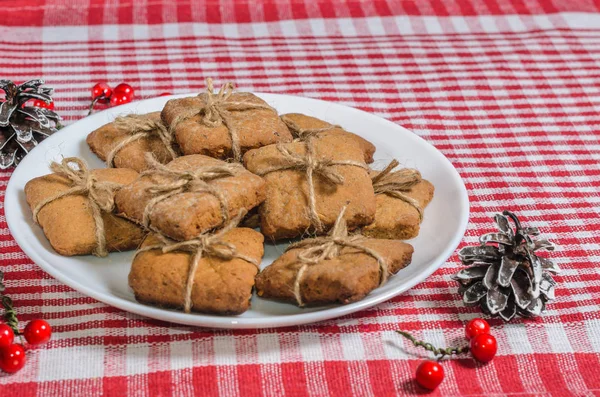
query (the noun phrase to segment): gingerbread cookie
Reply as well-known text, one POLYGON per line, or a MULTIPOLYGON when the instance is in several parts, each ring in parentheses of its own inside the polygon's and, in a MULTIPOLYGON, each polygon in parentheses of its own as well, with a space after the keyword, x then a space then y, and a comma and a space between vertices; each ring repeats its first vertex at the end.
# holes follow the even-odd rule
POLYGON ((349 235, 346 226, 342 210, 334 227, 328 236, 302 240, 288 247, 285 253, 259 274, 256 280, 257 293, 261 297, 293 302, 300 306, 339 303, 345 304, 357 301, 363 298, 370 292, 387 281, 389 275, 396 273, 411 262, 413 247, 401 241, 373 239, 358 235, 349 235))
POLYGON ((177 156, 177 148, 170 134, 160 118, 160 112, 154 112, 149 114, 124 116, 95 130, 89 134, 86 140, 91 150, 110 167, 134 169, 139 172, 146 170, 148 166, 145 159, 145 153, 149 152, 153 154, 154 158, 161 163, 167 163, 177 156))
POLYGON ((433 197, 434 187, 430 182, 422 178, 417 170, 405 168, 393 171, 399 163, 394 159, 383 172, 372 171, 373 184, 376 195, 376 210, 375 219, 373 223, 364 227, 361 232, 365 235, 376 238, 399 239, 408 239, 416 237, 419 232, 425 209, 433 197))
POLYGON ((26 199, 34 215, 34 219, 42 228, 45 235, 56 252, 66 256, 93 254, 99 256, 106 256, 109 251, 123 251, 137 248, 146 233, 136 224, 112 214, 115 192, 138 177, 137 172, 129 169, 99 169, 89 170, 82 160, 75 158, 66 158, 60 164, 54 163, 50 166, 54 173, 33 179, 26 184, 25 189, 26 199))
POLYGON ((138 179, 118 192, 115 199, 119 215, 159 232, 175 240, 188 240, 201 233, 224 224, 241 209, 249 210, 260 204, 265 199, 265 183, 262 178, 245 170, 241 164, 226 162, 202 155, 180 156, 165 166, 154 161, 151 169, 142 173, 138 179))
POLYGON ((129 276, 129 283, 138 301, 158 306, 182 309, 186 312, 193 312, 220 314, 240 314, 248 309, 258 267, 263 255, 263 236, 254 230, 245 228, 236 228, 239 217, 224 229, 213 234, 201 234, 190 240, 178 243, 169 240, 157 234, 150 234, 134 258, 129 276))
POLYGON ((240 162, 242 155, 248 150, 279 142, 291 142, 292 137, 286 126, 279 118, 276 111, 264 101, 251 93, 233 93, 233 83, 226 83, 218 93, 214 93, 211 79, 207 79, 208 91, 195 97, 169 100, 161 113, 164 122, 169 126, 184 154, 201 154, 221 159, 231 158, 240 162))
POLYGON ((264 177, 266 184, 266 199, 259 209, 262 233, 269 238, 276 239, 297 237, 307 233, 325 233, 334 223, 342 207, 347 206, 345 215, 348 226, 352 229, 371 223, 375 214, 375 196, 364 159, 363 152, 350 135, 325 135, 285 144, 272 145, 249 151, 244 157, 244 163, 249 170, 264 177))
POLYGON ((334 125, 320 119, 302 114, 296 113, 288 113, 281 116, 282 121, 286 124, 288 128, 294 136, 299 139, 303 139, 308 136, 341 135, 346 135, 356 142, 356 143, 362 150, 364 154, 364 161, 367 163, 372 163, 374 154, 376 150, 375 146, 367 140, 353 133, 347 131, 338 125, 334 125))

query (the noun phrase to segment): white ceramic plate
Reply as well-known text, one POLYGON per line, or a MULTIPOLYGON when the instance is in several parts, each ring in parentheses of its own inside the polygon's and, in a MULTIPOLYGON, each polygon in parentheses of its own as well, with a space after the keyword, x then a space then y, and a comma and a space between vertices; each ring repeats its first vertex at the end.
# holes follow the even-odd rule
MULTIPOLYGON (((38 226, 34 224, 23 191, 26 182, 35 177, 49 173, 49 162, 65 157, 76 156, 86 160, 91 167, 98 168, 105 166, 88 148, 85 139, 89 132, 112 120, 119 114, 142 113, 161 110, 170 97, 159 97, 112 108, 85 118, 67 127, 40 143, 21 163, 12 175, 6 190, 5 203, 6 219, 11 232, 20 247, 40 267, 57 279, 84 294, 124 310, 164 321, 200 326, 222 328, 260 328, 298 325, 335 318, 374 306, 406 291, 422 281, 440 267, 456 248, 462 238, 467 225, 469 208, 466 189, 458 173, 447 159, 435 148, 413 133, 391 122, 359 110, 315 99, 275 94, 257 94, 281 113, 298 112, 317 117, 342 126, 374 143, 377 148, 375 165, 382 168, 392 158, 398 159, 402 165, 419 169, 423 177, 431 181, 436 188, 434 198, 427 208, 419 236, 409 242, 416 248, 411 264, 389 279, 387 284, 375 290, 361 301, 346 305, 301 309, 291 304, 278 303, 253 296, 251 309, 239 316, 222 316, 191 314, 148 306, 136 302, 126 280, 134 252, 112 253, 106 258, 97 258, 92 256, 64 257, 55 253, 38 226)), ((265 267, 283 252, 285 244, 266 246, 264 259, 261 266, 265 267)))

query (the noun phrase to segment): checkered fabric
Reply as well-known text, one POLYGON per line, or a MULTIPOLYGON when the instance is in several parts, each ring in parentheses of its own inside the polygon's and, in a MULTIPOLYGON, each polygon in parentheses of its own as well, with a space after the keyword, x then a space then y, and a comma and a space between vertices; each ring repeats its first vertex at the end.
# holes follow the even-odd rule
MULTIPOLYGON (((96 82, 127 82, 137 89, 138 98, 155 96, 163 92, 182 93, 202 91, 205 77, 233 81, 242 89, 316 97, 363 109, 407 127, 441 150, 463 176, 471 200, 471 219, 462 245, 476 243, 478 235, 493 229, 492 215, 503 209, 514 209, 526 224, 535 225, 561 248, 553 255, 562 269, 556 300, 541 319, 517 319, 507 326, 498 320, 490 321, 500 349, 494 361, 484 366, 468 358, 445 361, 446 379, 432 395, 597 395, 600 390, 600 64, 600 2, 596 0, 397 0, 251 0, 168 1, 164 0, 4 0, 0 2, 0 77, 21 81, 40 76, 56 89, 56 109, 69 123, 85 116, 91 88, 96 82)), ((22 322, 41 316, 51 323, 55 332, 50 343, 29 353, 26 368, 14 375, 0 375, 0 396, 264 396, 392 396, 424 393, 413 383, 414 370, 425 355, 393 332, 401 328, 441 346, 461 344, 465 322, 479 314, 476 308, 465 308, 450 277, 460 266, 456 255, 424 282, 396 299, 350 316, 318 324, 282 329, 231 331, 192 328, 150 320, 114 309, 76 292, 46 275, 22 252, 8 232, 0 198, 0 266, 6 273, 7 293, 13 298, 22 322)), ((0 171, 0 197, 12 173, 0 171)))

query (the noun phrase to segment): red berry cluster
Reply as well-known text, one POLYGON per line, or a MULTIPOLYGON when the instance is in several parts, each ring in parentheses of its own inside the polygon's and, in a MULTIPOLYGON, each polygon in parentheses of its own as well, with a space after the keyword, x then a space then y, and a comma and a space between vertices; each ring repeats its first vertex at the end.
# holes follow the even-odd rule
MULTIPOLYGON (((26 357, 25 348, 22 344, 14 343, 15 334, 12 328, 6 324, 0 324, 0 370, 9 373, 14 373, 22 369, 26 361, 26 357)), ((31 345, 39 345, 45 343, 51 339, 51 326, 45 321, 40 319, 36 319, 29 322, 23 331, 18 333, 31 345)))
POLYGON ((92 113, 94 107, 98 102, 110 104, 110 106, 116 106, 128 103, 132 101, 134 97, 134 89, 129 84, 123 83, 119 84, 113 89, 106 83, 96 83, 92 89, 92 101, 88 115, 92 113))
POLYGON ((468 322, 465 331, 465 336, 470 342, 470 350, 475 359, 484 363, 491 361, 494 357, 497 351, 497 343, 495 337, 490 334, 490 326, 484 319, 476 318, 468 322))
MULTIPOLYGON (((497 343, 495 338, 490 333, 490 326, 484 319, 476 318, 467 323, 465 330, 465 338, 470 341, 470 347, 439 349, 434 347, 429 343, 423 342, 417 340, 409 334, 402 331, 397 332, 412 341, 415 346, 420 346, 432 352, 441 358, 448 355, 465 353, 469 351, 475 359, 483 363, 491 361, 494 357, 497 351, 497 343)), ((444 375, 444 370, 439 361, 428 360, 421 363, 418 367, 416 373, 416 380, 419 385, 426 389, 433 390, 443 381, 444 375)))

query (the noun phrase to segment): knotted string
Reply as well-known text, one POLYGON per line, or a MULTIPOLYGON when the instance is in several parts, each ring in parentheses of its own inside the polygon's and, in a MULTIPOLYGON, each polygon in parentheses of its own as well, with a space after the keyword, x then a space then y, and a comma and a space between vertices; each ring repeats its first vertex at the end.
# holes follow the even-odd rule
POLYGON ((320 128, 303 128, 301 127, 289 117, 287 115, 283 115, 279 118, 283 121, 294 136, 301 139, 317 135, 320 133, 336 129, 341 129, 342 127, 338 125, 330 125, 326 127, 320 128))
POLYGON ((168 181, 154 184, 145 190, 154 197, 146 204, 143 215, 142 224, 148 229, 150 225, 150 217, 155 206, 160 202, 178 194, 187 192, 202 193, 207 193, 212 195, 218 199, 220 206, 221 216, 224 222, 229 221, 229 209, 227 199, 221 190, 209 184, 207 181, 234 176, 244 169, 240 164, 227 163, 216 165, 199 167, 193 170, 179 171, 171 169, 160 163, 149 153, 146 153, 146 162, 151 168, 139 175, 161 176, 168 179, 168 181))
POLYGON ((180 123, 197 115, 202 115, 201 123, 209 127, 217 127, 223 124, 229 132, 232 143, 232 154, 235 161, 241 161, 241 151, 238 133, 231 116, 231 111, 242 111, 260 109, 264 109, 276 112, 273 108, 265 104, 231 100, 234 88, 233 83, 229 82, 225 83, 215 95, 214 91, 213 80, 210 78, 206 78, 207 91, 198 95, 198 97, 206 96, 204 105, 189 106, 177 115, 170 124, 169 129, 173 134, 180 123))
POLYGON ((108 154, 106 160, 108 167, 114 167, 114 158, 123 148, 133 142, 143 138, 150 138, 154 136, 159 138, 167 150, 172 160, 177 157, 177 153, 173 150, 172 143, 173 145, 172 135, 161 121, 157 121, 145 115, 133 115, 117 117, 114 121, 114 126, 120 131, 128 134, 128 137, 118 143, 108 154))
POLYGON ((423 218, 423 209, 418 201, 404 193, 409 191, 422 180, 421 175, 418 170, 414 169, 405 168, 395 171, 392 170, 400 164, 394 158, 383 171, 377 172, 372 172, 372 181, 375 194, 386 194, 392 197, 402 200, 417 210, 421 222, 423 218))
POLYGON ((329 159, 318 159, 315 150, 313 139, 309 136, 305 142, 306 152, 305 156, 293 152, 281 143, 276 144, 277 149, 283 156, 288 164, 269 166, 256 172, 260 177, 275 171, 292 170, 305 171, 307 179, 309 198, 309 219, 311 224, 316 228, 317 232, 322 232, 324 227, 316 209, 316 196, 314 182, 314 173, 320 176, 326 181, 334 185, 340 185, 344 183, 344 178, 333 166, 345 165, 368 169, 364 163, 350 160, 342 160, 336 161, 329 159))
POLYGON ((295 277, 293 291, 295 299, 300 307, 304 305, 300 290, 302 278, 308 267, 324 260, 328 260, 340 256, 341 250, 346 247, 358 250, 376 259, 380 268, 380 286, 384 284, 387 280, 389 271, 388 266, 384 258, 375 251, 361 244, 366 238, 358 233, 349 237, 346 221, 343 216, 347 207, 343 207, 333 227, 327 236, 305 239, 290 245, 286 251, 293 249, 304 249, 297 257, 302 264, 295 277))
POLYGON ((36 205, 33 211, 33 216, 34 222, 39 223, 38 219, 38 215, 42 208, 48 204, 63 197, 71 195, 83 195, 87 197, 92 211, 92 215, 95 225, 95 237, 97 244, 93 254, 102 257, 107 256, 105 231, 102 216, 102 211, 109 213, 114 209, 114 195, 116 190, 121 187, 121 184, 105 181, 98 181, 94 175, 92 175, 87 166, 81 159, 74 157, 70 157, 62 160, 60 164, 55 162, 50 165, 50 169, 55 173, 67 177, 73 186, 67 190, 45 199, 36 205))
POLYGON ((228 242, 223 241, 222 237, 237 226, 247 211, 242 209, 237 216, 221 229, 214 234, 203 233, 190 240, 179 242, 171 240, 159 233, 156 234, 161 243, 141 248, 136 252, 136 256, 140 253, 152 250, 159 250, 164 254, 176 251, 192 253, 193 254, 187 276, 184 292, 184 312, 189 313, 192 307, 192 293, 195 275, 203 256, 212 256, 224 260, 231 260, 235 258, 241 259, 254 265, 259 269, 259 264, 257 260, 253 258, 239 253, 234 245, 228 242))

